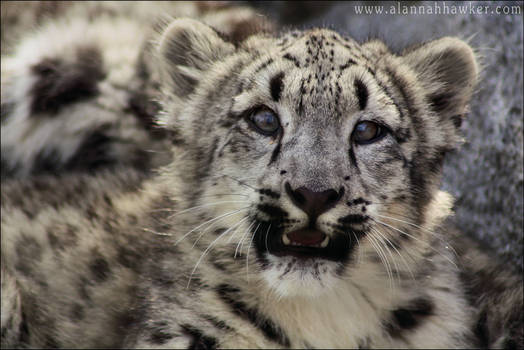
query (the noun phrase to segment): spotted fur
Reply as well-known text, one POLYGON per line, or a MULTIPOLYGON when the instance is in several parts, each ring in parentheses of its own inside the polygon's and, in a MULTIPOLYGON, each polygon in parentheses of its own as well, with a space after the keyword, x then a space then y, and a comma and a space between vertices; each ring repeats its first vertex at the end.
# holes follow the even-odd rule
MULTIPOLYGON (((396 55, 378 40, 360 43, 327 29, 241 35, 230 30, 229 35, 193 19, 174 19, 150 45, 136 45, 129 61, 111 61, 99 34, 104 20, 78 24, 76 18, 65 27, 60 22, 41 32, 43 37, 57 28, 72 28, 47 51, 39 50, 26 63, 23 49, 9 61, 8 92, 2 91, 2 104, 10 105, 1 139, 18 124, 24 133, 55 132, 52 121, 106 111, 122 124, 129 104, 117 108, 111 103, 130 100, 118 89, 133 89, 132 80, 159 93, 157 120, 172 148, 172 161, 153 175, 126 163, 118 169, 103 166, 94 175, 63 170, 81 147, 75 147, 65 158, 62 140, 52 164, 54 174, 2 181, 2 346, 60 347, 291 348, 421 348, 522 347, 522 281, 445 222, 451 213, 452 197, 439 189, 442 158, 462 141, 456 122, 465 115, 479 74, 474 52, 464 41, 449 37, 418 45, 396 55), (283 243, 283 235, 307 229, 321 231, 330 241, 325 248, 310 248, 291 255, 283 243), (354 142, 355 126, 364 120, 380 125, 381 135, 373 143, 354 142), (272 111, 280 123, 276 133, 262 133, 251 117, 260 111, 272 111), (125 88, 113 81, 120 70, 125 71, 125 88), (144 64, 137 64, 140 47, 144 49, 144 64)), ((36 155, 52 143, 31 148, 32 142, 15 135, 4 147, 20 147, 4 161, 12 172, 14 160, 29 159, 18 166, 22 175, 30 174, 36 155)), ((126 30, 138 20, 134 19, 112 28, 113 38, 142 41, 126 30)), ((89 154, 107 141, 104 127, 85 150, 89 154)), ((34 49, 42 37, 31 37, 21 44, 34 49)), ((117 161, 130 161, 125 152, 117 154, 117 161)), ((93 124, 79 126, 81 134, 93 124)), ((137 87, 133 94, 148 90, 137 87)), ((89 168, 83 158, 78 163, 89 168)))

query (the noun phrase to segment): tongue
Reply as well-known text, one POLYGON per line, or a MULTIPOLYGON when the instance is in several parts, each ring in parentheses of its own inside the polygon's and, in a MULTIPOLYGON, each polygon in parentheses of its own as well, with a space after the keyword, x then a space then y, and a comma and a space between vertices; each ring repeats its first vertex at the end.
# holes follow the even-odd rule
POLYGON ((326 235, 322 232, 317 230, 311 229, 304 229, 302 230, 294 231, 287 234, 287 236, 291 242, 294 242, 301 245, 306 246, 312 246, 320 244, 324 240, 326 235))

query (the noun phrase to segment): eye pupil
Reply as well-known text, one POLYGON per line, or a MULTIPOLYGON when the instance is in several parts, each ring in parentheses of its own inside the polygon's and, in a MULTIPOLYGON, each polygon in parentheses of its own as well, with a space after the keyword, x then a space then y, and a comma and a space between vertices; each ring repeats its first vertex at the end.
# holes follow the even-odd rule
POLYGON ((378 124, 367 121, 357 123, 353 136, 354 141, 360 144, 365 144, 373 142, 379 139, 382 134, 382 129, 378 124))
POLYGON ((279 130, 280 125, 277 117, 274 112, 267 110, 263 110, 257 112, 252 115, 251 119, 257 130, 258 131, 264 134, 269 134, 267 135, 273 134, 279 130))

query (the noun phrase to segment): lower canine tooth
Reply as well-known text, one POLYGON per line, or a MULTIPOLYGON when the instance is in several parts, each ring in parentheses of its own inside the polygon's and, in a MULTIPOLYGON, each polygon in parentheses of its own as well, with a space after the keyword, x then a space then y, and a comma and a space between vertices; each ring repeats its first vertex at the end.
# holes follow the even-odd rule
POLYGON ((326 235, 325 239, 321 242, 320 247, 324 248, 327 247, 327 246, 329 242, 329 236, 326 235))
POLYGON ((282 237, 283 244, 286 245, 290 245, 291 242, 285 233, 282 237))

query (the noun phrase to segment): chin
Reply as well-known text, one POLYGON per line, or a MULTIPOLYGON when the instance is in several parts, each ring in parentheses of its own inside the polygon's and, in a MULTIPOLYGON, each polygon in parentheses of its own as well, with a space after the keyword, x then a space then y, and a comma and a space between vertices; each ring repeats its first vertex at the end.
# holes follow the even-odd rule
POLYGON ((261 271, 263 278, 271 289, 281 298, 302 296, 313 297, 332 291, 341 280, 355 244, 349 235, 336 234, 329 235, 315 228, 305 227, 287 233, 279 224, 261 222, 258 229, 254 234, 254 242, 258 260, 261 264, 261 271))
POLYGON ((307 259, 298 258, 294 256, 278 256, 267 254, 266 258, 268 263, 262 271, 262 275, 264 280, 267 284, 280 298, 299 297, 315 297, 320 296, 334 289, 341 281, 340 272, 342 270, 340 264, 329 260, 315 258, 307 259))

